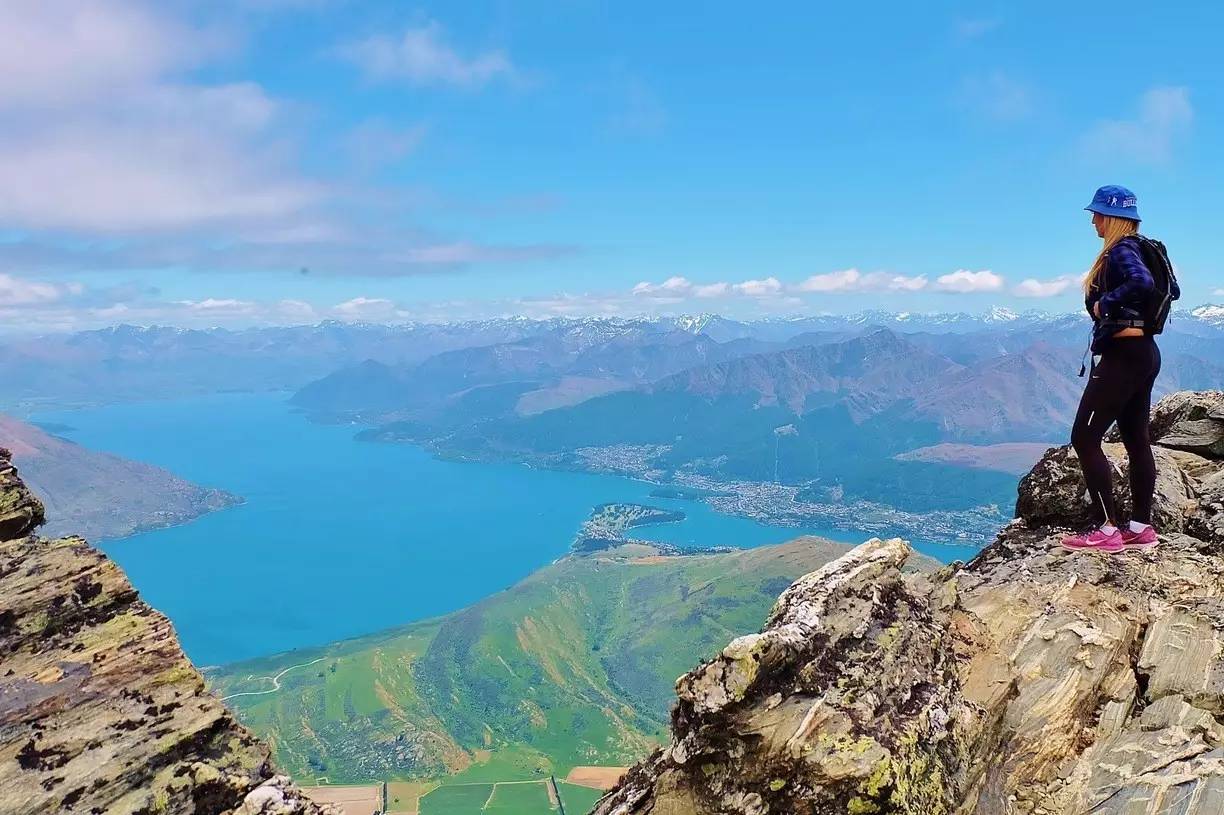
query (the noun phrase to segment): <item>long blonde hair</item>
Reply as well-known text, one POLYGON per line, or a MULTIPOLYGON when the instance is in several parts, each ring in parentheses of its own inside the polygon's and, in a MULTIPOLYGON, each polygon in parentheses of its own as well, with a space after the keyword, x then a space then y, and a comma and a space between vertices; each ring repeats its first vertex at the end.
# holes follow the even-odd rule
POLYGON ((1126 237, 1136 234, 1138 230, 1138 221, 1114 216, 1102 216, 1104 229, 1103 247, 1085 279, 1083 285, 1085 294, 1089 294, 1095 287, 1106 266, 1108 252, 1120 241, 1126 237))

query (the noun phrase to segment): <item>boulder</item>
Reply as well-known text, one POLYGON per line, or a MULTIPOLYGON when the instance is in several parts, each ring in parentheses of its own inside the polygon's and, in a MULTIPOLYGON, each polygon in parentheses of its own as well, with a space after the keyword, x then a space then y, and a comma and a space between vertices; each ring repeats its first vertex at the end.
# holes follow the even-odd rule
POLYGON ((1184 391, 1171 394, 1161 399, 1153 408, 1150 428, 1153 441, 1167 447, 1185 450, 1209 457, 1218 458, 1224 457, 1224 391, 1215 390, 1198 392, 1184 391))
MULTIPOLYGON (((1067 445, 1049 450, 1020 483, 1015 514, 1031 525, 1044 525, 1072 529, 1084 528, 1100 522, 1100 510, 1092 505, 1075 451, 1067 445)), ((1198 505, 1197 485, 1200 480, 1189 473, 1196 472, 1202 475, 1216 472, 1219 465, 1190 453, 1172 451, 1155 445, 1153 450, 1157 468, 1157 479, 1153 505, 1153 522, 1159 529, 1175 532, 1185 531, 1187 520, 1198 505)), ((1124 447, 1116 443, 1106 443, 1102 448, 1113 466, 1115 503, 1122 519, 1128 519, 1131 508, 1128 461, 1124 447)))
MULTIPOLYGON (((1213 440, 1217 395, 1195 394, 1161 401, 1161 437, 1179 443, 1158 448, 1157 522, 1164 532, 1159 549, 1115 555, 1065 551, 1056 546, 1065 528, 1091 520, 1077 461, 1069 447, 1051 450, 1021 482, 1016 518, 970 563, 923 575, 904 571, 908 548, 903 542, 872 540, 787 589, 760 632, 735 639, 713 658, 678 680, 670 744, 630 771, 596 806, 595 815, 823 815, 827 813, 954 815, 1164 815, 1215 815, 1224 811, 1224 571, 1224 464, 1213 440)), ((1124 505, 1126 464, 1117 444, 1107 446, 1124 505)))

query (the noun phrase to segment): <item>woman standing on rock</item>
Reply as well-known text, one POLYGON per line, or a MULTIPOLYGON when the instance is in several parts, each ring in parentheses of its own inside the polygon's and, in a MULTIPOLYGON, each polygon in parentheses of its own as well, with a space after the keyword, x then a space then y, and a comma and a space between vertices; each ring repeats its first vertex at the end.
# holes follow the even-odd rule
POLYGON ((1149 418, 1152 390, 1162 361, 1153 335, 1161 332, 1172 302, 1180 293, 1163 245, 1138 234, 1139 217, 1134 194, 1121 186, 1100 187, 1088 208, 1098 236, 1104 240, 1102 249, 1084 281, 1085 305, 1095 324, 1090 349, 1094 361, 1071 432, 1071 442, 1079 458, 1088 492, 1101 525, 1090 532, 1065 538, 1061 545, 1067 549, 1121 552, 1128 548, 1152 548, 1159 542, 1151 520, 1156 471, 1149 436, 1149 418), (1133 513, 1128 525, 1121 526, 1114 500, 1110 464, 1100 445, 1105 433, 1115 420, 1129 459, 1133 513))

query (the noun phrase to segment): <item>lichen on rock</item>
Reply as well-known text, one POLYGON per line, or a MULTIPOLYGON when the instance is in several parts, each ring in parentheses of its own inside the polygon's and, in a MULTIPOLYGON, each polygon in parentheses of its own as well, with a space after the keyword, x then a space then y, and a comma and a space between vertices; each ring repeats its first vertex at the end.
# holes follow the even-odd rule
POLYGON ((117 565, 80 538, 44 539, 31 534, 42 519, 42 507, 20 480, 6 450, 0 449, 0 815, 161 815, 168 812, 213 815, 339 815, 334 808, 309 801, 286 777, 277 775, 267 748, 205 689, 202 677, 183 653, 169 620, 143 602, 117 565))
MULTIPOLYGON (((1064 552, 1055 545, 1065 529, 1088 524, 1092 515, 1075 455, 1068 447, 1052 448, 1021 482, 1015 519, 973 561, 932 572, 906 572, 909 547, 900 541, 870 541, 796 583, 783 594, 761 633, 743 636, 678 681, 671 743, 634 768, 596 807, 595 815, 820 815, 827 813, 1098 815, 1224 813, 1224 568, 1224 392, 1174 393, 1155 407, 1152 421, 1159 475, 1155 517, 1164 535, 1158 550, 1114 555, 1064 552)), ((1127 506, 1124 459, 1119 445, 1108 445, 1123 506, 1127 506)))

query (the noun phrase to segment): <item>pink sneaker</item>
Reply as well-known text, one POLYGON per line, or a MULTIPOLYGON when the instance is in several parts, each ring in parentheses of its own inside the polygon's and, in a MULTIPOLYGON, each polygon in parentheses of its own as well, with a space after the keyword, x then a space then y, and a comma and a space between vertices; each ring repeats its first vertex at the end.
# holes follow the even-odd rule
POLYGON ((1121 529, 1121 536, 1125 549, 1138 549, 1142 550, 1149 549, 1156 547, 1159 543, 1158 536, 1154 528, 1149 525, 1140 532, 1133 532, 1128 527, 1121 529))
POLYGON ((1124 551, 1125 547, 1121 532, 1116 530, 1110 535, 1100 529, 1096 529, 1088 533, 1064 538, 1060 543, 1063 548, 1073 551, 1098 551, 1110 553, 1116 553, 1124 551))

